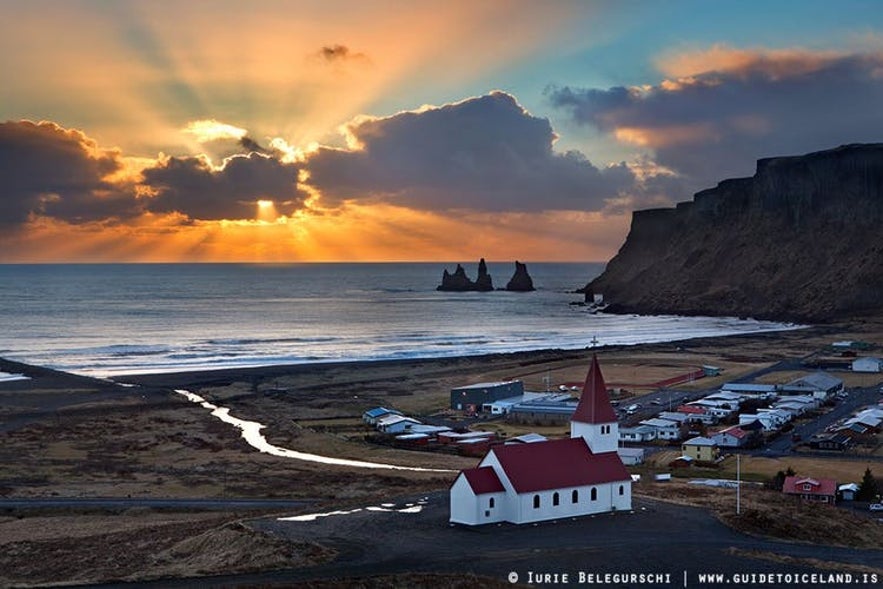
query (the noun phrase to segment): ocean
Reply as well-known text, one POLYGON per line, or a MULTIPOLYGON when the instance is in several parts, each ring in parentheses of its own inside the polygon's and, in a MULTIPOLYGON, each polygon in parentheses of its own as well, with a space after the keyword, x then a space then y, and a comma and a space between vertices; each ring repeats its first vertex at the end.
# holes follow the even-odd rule
MULTIPOLYGON (((0 265, 0 357, 91 376, 112 377, 116 375, 330 361, 426 358, 554 348, 579 349, 595 345, 643 343, 793 328, 787 324, 727 318, 590 314, 586 308, 568 304, 582 297, 571 292, 604 270, 601 263, 528 263, 528 269, 538 290, 532 293, 486 292, 453 293, 436 291, 444 268, 454 271, 455 263, 317 264, 132 264, 0 265)), ((514 263, 488 263, 495 287, 504 287, 514 271, 514 263)), ((464 265, 473 279, 477 271, 475 263, 464 265)))

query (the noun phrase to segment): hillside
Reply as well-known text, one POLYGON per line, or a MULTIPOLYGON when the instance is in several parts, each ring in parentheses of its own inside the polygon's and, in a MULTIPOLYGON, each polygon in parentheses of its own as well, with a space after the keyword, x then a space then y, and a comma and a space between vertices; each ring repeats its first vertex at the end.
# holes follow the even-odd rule
POLYGON ((613 312, 697 314, 720 316, 748 316, 771 319, 822 322, 883 311, 883 144, 860 144, 793 157, 759 159, 754 177, 726 180, 695 195, 693 201, 680 203, 675 208, 635 211, 626 242, 599 277, 582 290, 603 294, 613 312))

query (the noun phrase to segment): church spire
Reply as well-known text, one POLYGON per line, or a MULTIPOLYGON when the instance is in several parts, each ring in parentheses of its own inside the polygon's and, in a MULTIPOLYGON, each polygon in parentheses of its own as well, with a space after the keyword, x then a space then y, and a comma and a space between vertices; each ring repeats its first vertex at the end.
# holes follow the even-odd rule
POLYGON ((588 372, 579 402, 573 416, 572 421, 591 424, 598 424, 616 422, 617 418, 610 401, 602 374, 598 363, 597 356, 593 354, 591 365, 588 372))

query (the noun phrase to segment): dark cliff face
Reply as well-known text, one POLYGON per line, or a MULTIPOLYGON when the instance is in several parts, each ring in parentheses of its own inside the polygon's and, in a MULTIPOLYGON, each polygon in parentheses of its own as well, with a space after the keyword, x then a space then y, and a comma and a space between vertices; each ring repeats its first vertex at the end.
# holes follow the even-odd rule
POLYGON ((635 211, 627 240, 602 274, 585 288, 603 295, 613 311, 741 316, 818 322, 883 311, 883 144, 851 145, 803 156, 759 160, 754 177, 722 181, 717 187, 697 193, 692 202, 681 203, 675 208, 635 211))

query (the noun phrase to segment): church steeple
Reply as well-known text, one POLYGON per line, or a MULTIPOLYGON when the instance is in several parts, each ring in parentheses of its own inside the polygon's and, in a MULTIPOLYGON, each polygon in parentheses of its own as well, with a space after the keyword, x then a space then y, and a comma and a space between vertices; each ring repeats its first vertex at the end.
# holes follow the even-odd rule
POLYGON ((580 399, 571 421, 571 438, 583 437, 593 452, 598 453, 616 451, 618 444, 618 426, 616 414, 611 404, 596 355, 593 355, 591 365, 588 372, 580 399))

